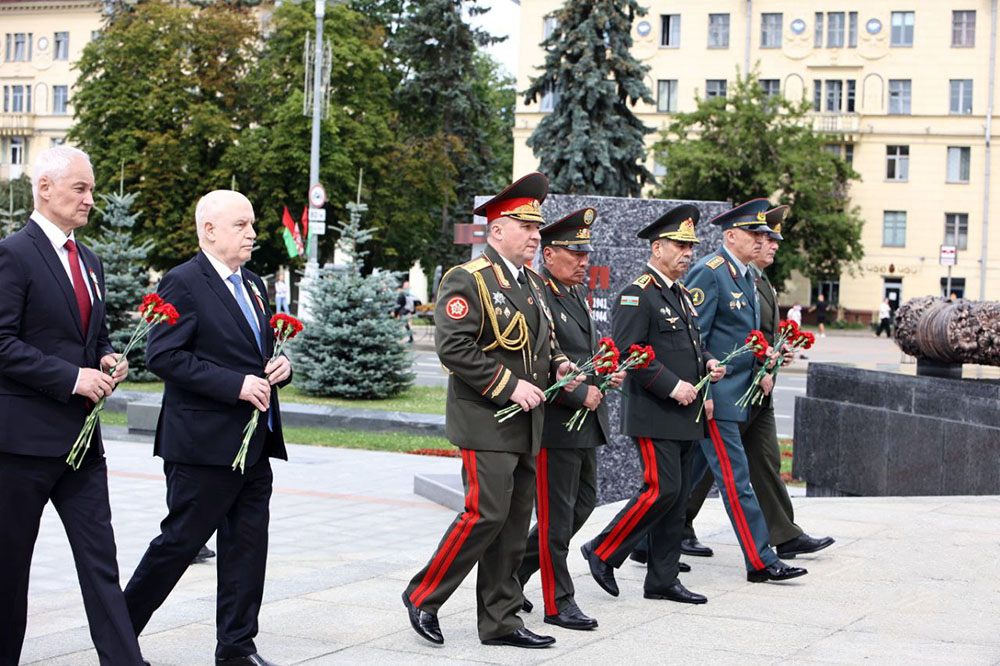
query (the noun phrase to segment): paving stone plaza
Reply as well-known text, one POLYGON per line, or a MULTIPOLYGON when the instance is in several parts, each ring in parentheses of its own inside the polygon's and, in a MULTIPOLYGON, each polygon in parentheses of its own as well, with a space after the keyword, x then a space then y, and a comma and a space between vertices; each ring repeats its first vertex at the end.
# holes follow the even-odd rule
MULTIPOLYGON (((458 473, 460 460, 292 445, 289 462, 275 461, 267 583, 257 645, 262 654, 280 664, 640 663, 687 664, 1000 664, 1000 579, 997 568, 1000 497, 867 498, 795 498, 797 520, 811 532, 835 535, 837 544, 816 556, 795 559, 810 575, 785 584, 746 583, 741 555, 719 499, 709 499, 698 519, 699 536, 716 550, 713 558, 685 558, 694 570, 681 576, 686 586, 710 598, 703 607, 642 599, 642 568, 628 562, 616 573, 623 593, 615 600, 597 588, 575 548, 595 534, 620 507, 621 502, 598 508, 571 547, 570 563, 580 606, 601 623, 593 632, 574 632, 543 624, 539 613, 521 614, 530 629, 558 638, 552 649, 536 650, 481 646, 476 634, 474 579, 472 575, 439 613, 446 645, 434 648, 412 632, 399 596, 408 579, 425 562, 454 513, 412 494, 413 473, 458 473)), ((61 666, 96 664, 69 547, 55 511, 48 505, 35 551, 29 599, 29 620, 21 663, 61 666)), ((107 444, 111 498, 122 578, 126 582, 165 513, 163 470, 148 441, 124 441, 123 433, 109 428, 107 444)), ((211 561, 190 568, 139 640, 145 657, 156 666, 193 666, 212 663, 215 640, 215 563, 211 561)), ((527 586, 527 597, 539 601, 537 576, 527 586)))

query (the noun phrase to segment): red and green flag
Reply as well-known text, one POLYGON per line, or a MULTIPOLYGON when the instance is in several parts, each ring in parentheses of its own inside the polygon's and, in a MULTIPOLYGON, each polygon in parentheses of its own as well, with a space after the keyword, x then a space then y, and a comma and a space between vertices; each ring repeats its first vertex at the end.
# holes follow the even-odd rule
POLYGON ((294 258, 304 253, 303 241, 298 228, 291 216, 286 205, 283 212, 283 239, 290 258, 294 258))
POLYGON ((301 218, 301 224, 302 234, 303 238, 308 239, 308 232, 309 222, 308 217, 309 205, 307 204, 303 210, 301 218))

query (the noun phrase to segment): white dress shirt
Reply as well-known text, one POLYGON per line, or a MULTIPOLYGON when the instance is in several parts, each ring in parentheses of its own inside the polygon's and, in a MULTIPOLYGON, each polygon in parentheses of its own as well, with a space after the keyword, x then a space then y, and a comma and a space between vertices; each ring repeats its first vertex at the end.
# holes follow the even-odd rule
MULTIPOLYGON (((501 254, 498 251, 497 255, 498 254, 514 278, 515 282, 517 282, 518 278, 523 272, 523 267, 519 268, 514 265, 514 264, 501 254)), ((519 282, 517 287, 522 287, 519 282)))

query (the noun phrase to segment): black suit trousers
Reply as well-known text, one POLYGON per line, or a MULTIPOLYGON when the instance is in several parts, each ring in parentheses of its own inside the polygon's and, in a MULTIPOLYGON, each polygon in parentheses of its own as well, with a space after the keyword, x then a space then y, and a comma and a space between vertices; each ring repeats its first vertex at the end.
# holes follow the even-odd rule
POLYGON ((168 514, 161 524, 161 534, 152 541, 124 591, 136 634, 141 633, 156 609, 163 603, 203 544, 217 530, 217 640, 216 657, 222 659, 246 656, 257 652, 253 640, 258 631, 258 616, 263 593, 268 542, 269 502, 272 491, 272 474, 269 458, 263 457, 254 465, 247 468, 244 475, 227 467, 165 462, 168 514))
POLYGON ((27 600, 30 565, 44 507, 51 500, 63 523, 74 557, 91 634, 101 665, 140 665, 142 660, 120 585, 108 492, 106 461, 96 449, 91 448, 78 471, 73 471, 62 457, 41 457, 0 453, 0 564, 0 666, 17 666, 26 629, 27 600))

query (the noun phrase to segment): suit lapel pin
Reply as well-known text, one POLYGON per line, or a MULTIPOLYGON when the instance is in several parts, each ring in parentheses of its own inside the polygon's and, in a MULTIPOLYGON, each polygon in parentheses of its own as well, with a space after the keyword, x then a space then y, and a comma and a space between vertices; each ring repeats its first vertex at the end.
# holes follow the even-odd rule
POLYGON ((89 269, 89 275, 92 281, 94 287, 94 291, 96 296, 99 300, 103 300, 97 277, 93 269, 89 269))

